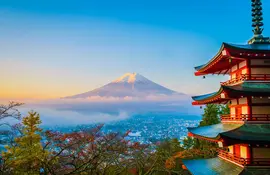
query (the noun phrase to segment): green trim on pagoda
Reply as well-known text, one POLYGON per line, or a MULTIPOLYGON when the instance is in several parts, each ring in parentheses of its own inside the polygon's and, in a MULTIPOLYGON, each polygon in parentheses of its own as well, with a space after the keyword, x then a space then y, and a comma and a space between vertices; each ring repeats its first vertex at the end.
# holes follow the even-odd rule
POLYGON ((183 161, 184 164, 190 172, 194 175, 239 175, 243 170, 243 168, 232 163, 217 157, 218 158, 204 159, 184 160, 183 161))
MULTIPOLYGON (((228 98, 235 98, 241 96, 270 96, 270 83, 256 82, 244 82, 241 84, 236 85, 232 86, 229 86, 221 85, 219 91, 212 93, 203 95, 195 96, 192 97, 193 100, 199 102, 207 101, 208 100, 213 99, 219 95, 223 92, 227 92, 226 93, 228 96, 228 98)), ((224 100, 227 100, 227 98, 224 98, 224 100)))
POLYGON ((270 170, 269 168, 265 168, 251 167, 245 167, 244 170, 238 175, 270 175, 270 170))
POLYGON ((228 92, 227 93, 230 97, 239 96, 270 96, 270 83, 261 83, 249 82, 245 82, 243 83, 238 85, 232 86, 223 86, 221 87, 224 91, 228 92))
POLYGON ((249 40, 248 43, 249 44, 262 44, 262 43, 266 45, 270 44, 270 37, 256 36, 255 36, 249 40))
POLYGON ((220 133, 220 136, 223 138, 227 138, 234 139, 240 141, 242 141, 242 143, 249 143, 255 141, 253 142, 260 143, 270 143, 270 124, 245 124, 231 131, 220 133))
POLYGON ((227 44, 226 47, 229 48, 238 49, 250 51, 270 51, 270 43, 268 44, 247 44, 243 45, 235 44, 227 44))
POLYGON ((220 133, 222 133, 230 131, 238 128, 242 126, 244 124, 226 124, 220 123, 218 124, 212 125, 199 127, 189 128, 187 128, 190 133, 201 136, 207 138, 211 139, 218 140, 220 133))
POLYGON ((220 123, 218 124, 206 126, 201 127, 187 128, 190 133, 195 137, 202 137, 210 140, 217 141, 220 139, 226 140, 226 143, 245 143, 249 144, 253 143, 258 144, 269 144, 270 142, 270 125, 268 124, 250 124, 224 123, 220 123))
POLYGON ((192 96, 192 99, 196 101, 201 101, 209 99, 214 97, 215 96, 219 95, 221 91, 219 89, 219 91, 207 94, 196 96, 192 96))

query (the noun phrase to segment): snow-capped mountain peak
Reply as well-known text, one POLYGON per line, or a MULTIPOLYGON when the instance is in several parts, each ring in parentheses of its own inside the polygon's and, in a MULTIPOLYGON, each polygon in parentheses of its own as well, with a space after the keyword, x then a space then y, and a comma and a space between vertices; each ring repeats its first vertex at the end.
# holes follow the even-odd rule
POLYGON ((127 73, 125 74, 112 82, 113 83, 124 83, 122 82, 130 83, 141 82, 145 82, 149 81, 148 79, 137 73, 127 73))
POLYGON ((133 97, 144 98, 148 96, 159 96, 157 95, 168 96, 174 95, 176 94, 181 95, 183 93, 178 93, 174 91, 164 87, 152 81, 137 73, 126 73, 126 74, 108 84, 105 85, 99 88, 83 93, 71 96, 65 97, 66 98, 72 98, 70 99, 81 98, 102 97, 113 97, 120 98, 133 97))

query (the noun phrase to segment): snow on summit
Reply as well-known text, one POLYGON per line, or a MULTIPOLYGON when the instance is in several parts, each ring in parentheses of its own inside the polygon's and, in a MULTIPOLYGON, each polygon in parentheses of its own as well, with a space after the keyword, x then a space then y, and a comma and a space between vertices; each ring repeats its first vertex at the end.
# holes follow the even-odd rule
POLYGON ((112 97, 115 98, 123 98, 127 99, 142 98, 159 96, 163 96, 184 95, 184 94, 176 92, 158 84, 152 81, 137 73, 127 73, 122 76, 108 84, 96 89, 83 93, 71 96, 65 97, 63 98, 68 99, 78 99, 76 98, 85 99, 92 99, 97 97, 108 98, 112 97))
POLYGON ((135 81, 138 82, 151 81, 147 79, 141 75, 137 73, 127 73, 125 74, 119 78, 112 82, 115 83, 125 82, 130 83, 134 83, 135 81))

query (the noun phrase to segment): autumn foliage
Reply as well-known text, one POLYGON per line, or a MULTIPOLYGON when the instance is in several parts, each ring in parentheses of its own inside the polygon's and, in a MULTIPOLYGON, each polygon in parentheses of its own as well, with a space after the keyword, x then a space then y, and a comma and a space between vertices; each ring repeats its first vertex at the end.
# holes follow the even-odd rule
MULTIPOLYGON (((22 125, 16 125, 12 127, 15 132, 9 133, 10 141, 7 145, 5 151, 1 152, 0 163, 0 174, 27 174, 36 175, 40 174, 53 175, 127 175, 131 174, 136 175, 154 175, 189 174, 189 172, 183 168, 182 159, 191 159, 215 157, 217 153, 217 144, 192 138, 189 137, 183 140, 182 144, 176 139, 167 139, 155 145, 149 145, 136 142, 131 142, 125 139, 129 132, 124 134, 114 133, 105 134, 102 131, 103 124, 90 129, 82 129, 76 132, 64 133, 47 130, 42 130, 40 127, 41 121, 38 113, 31 111, 28 115, 22 119, 22 125)), ((203 119, 200 125, 204 126, 218 122, 217 117, 221 109, 227 112, 227 108, 221 108, 217 106, 207 106, 203 119)), ((13 103, 8 106, 4 106, 0 107, 0 116, 5 117, 10 116, 19 119, 20 115, 16 109, 11 114, 7 112, 14 107, 22 104, 13 103)))
POLYGON ((28 116, 24 117, 22 121, 22 129, 19 135, 15 139, 13 144, 9 144, 1 155, 1 163, 0 170, 2 174, 42 174, 57 175, 74 174, 78 175, 91 174, 91 175, 110 174, 114 175, 119 174, 137 174, 144 175, 156 173, 169 174, 170 170, 165 167, 165 159, 162 153, 153 151, 153 147, 150 145, 141 144, 137 142, 131 142, 125 139, 128 133, 122 135, 117 133, 104 134, 101 130, 103 125, 100 125, 90 129, 83 129, 77 132, 65 133, 49 131, 43 131, 39 126, 41 123, 39 115, 35 112, 29 112, 28 116))

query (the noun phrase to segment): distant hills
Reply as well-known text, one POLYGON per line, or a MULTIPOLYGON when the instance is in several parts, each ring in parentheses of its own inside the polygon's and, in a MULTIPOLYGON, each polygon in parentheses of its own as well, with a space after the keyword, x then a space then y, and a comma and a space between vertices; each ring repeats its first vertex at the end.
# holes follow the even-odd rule
POLYGON ((158 84, 152 81, 137 73, 127 73, 113 81, 108 84, 96 89, 87 92, 65 97, 62 99, 85 99, 93 97, 108 97, 125 98, 130 97, 143 98, 151 96, 186 96, 185 94, 176 92, 158 84))

